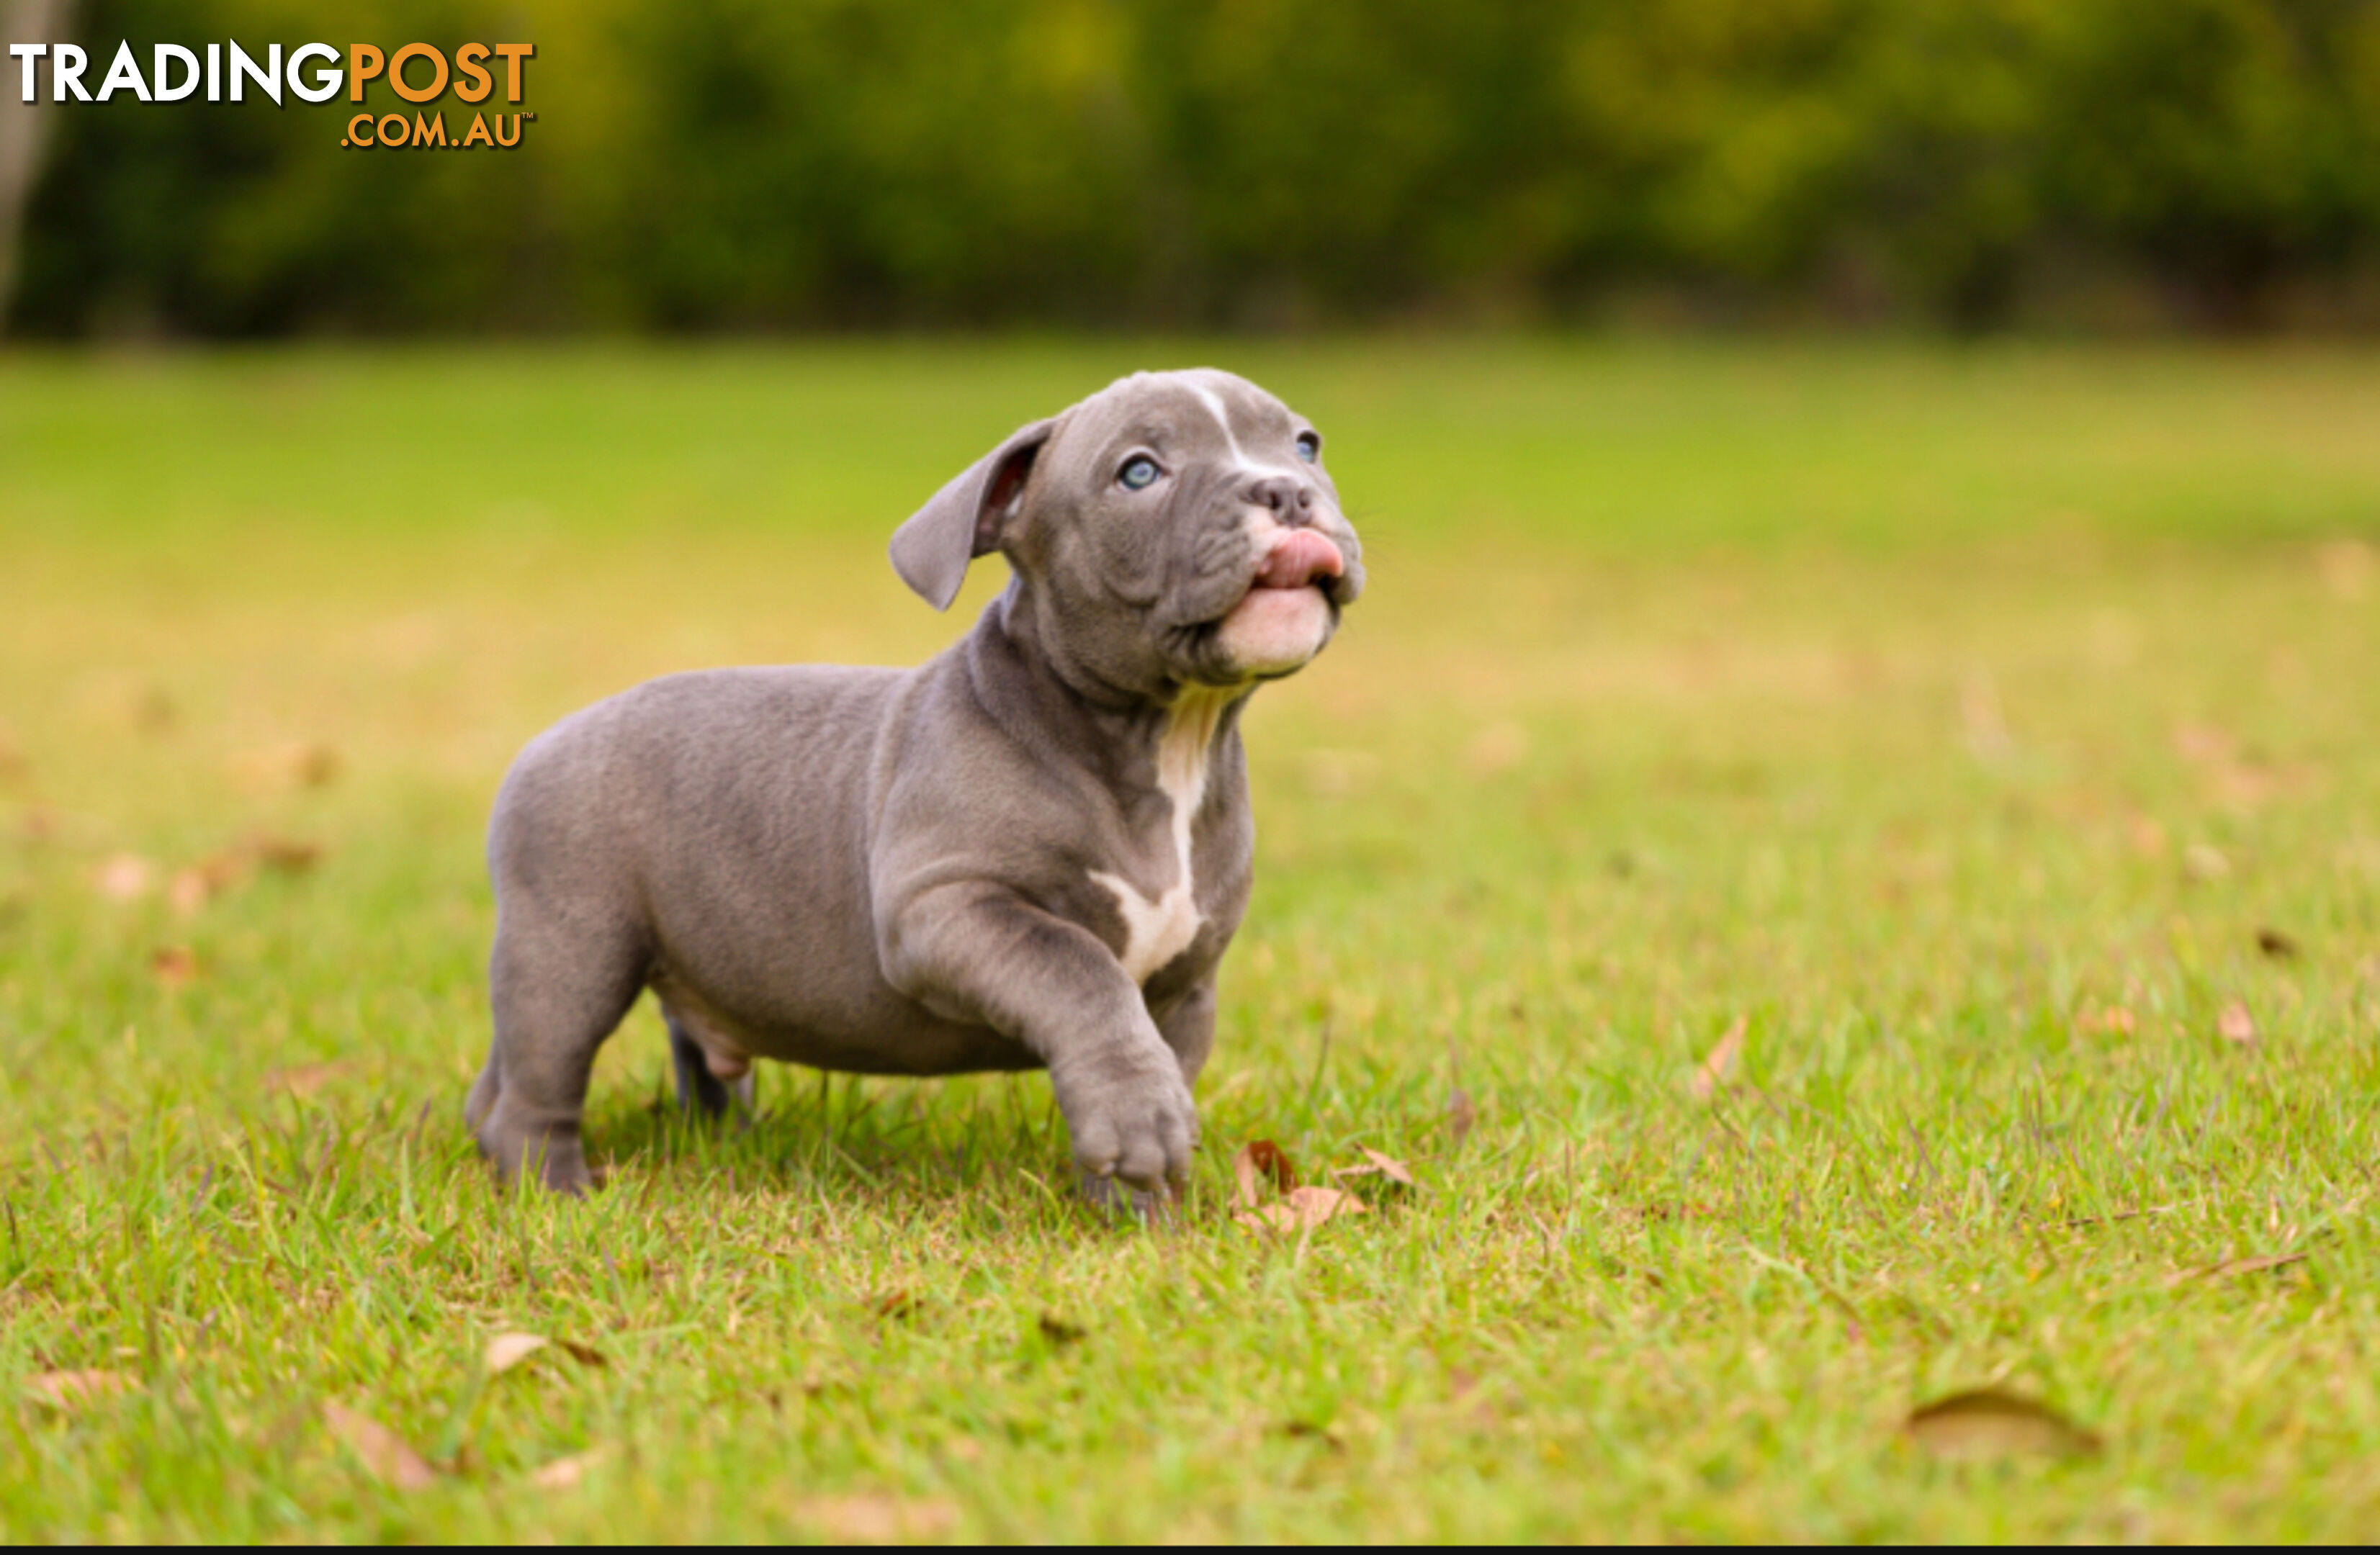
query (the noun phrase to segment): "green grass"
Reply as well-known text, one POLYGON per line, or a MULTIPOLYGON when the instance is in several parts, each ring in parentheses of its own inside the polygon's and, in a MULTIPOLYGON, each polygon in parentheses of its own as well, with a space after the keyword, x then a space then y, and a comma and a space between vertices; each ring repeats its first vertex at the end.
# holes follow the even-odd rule
POLYGON ((9 358, 0 371, 0 1521, 6 1538, 784 1538, 888 1532, 1004 1538, 2355 1538, 2380 1537, 2380 361, 2368 354, 1591 347, 1513 344, 828 347, 795 350, 9 358), (756 1129, 712 1138, 667 1115, 659 1024, 642 1008, 604 1053, 589 1125, 611 1185, 586 1204, 500 1194, 462 1141, 459 1101, 485 1047, 483 812, 513 751, 554 716, 653 673, 752 659, 914 660, 960 629, 910 599, 881 561, 882 536, 952 470, 1016 424, 1135 366, 1203 358, 1248 370, 1316 416, 1368 538, 1373 587, 1326 658, 1251 714, 1259 885, 1230 960, 1195 1199, 1169 1230, 1103 1224, 1075 1203, 1042 1079, 880 1084, 767 1069, 756 1129), (1230 1154, 1268 1137, 1314 1175, 1372 1146, 1411 1163, 1421 1185, 1297 1239, 1253 1235, 1230 1218, 1230 1154), (1985 1383, 2043 1398, 2102 1438, 2099 1457, 1950 1466, 1903 1438, 1912 1404, 1985 1383), (384 1486, 327 1422, 333 1403, 386 1423, 436 1466, 428 1489, 384 1486), (246 870, 192 911, 167 899, 174 874, 267 840, 319 846, 312 868, 246 870), (490 1378, 486 1343, 515 1329, 593 1345, 600 1368, 548 1353, 490 1378), (70 1368, 120 1372, 129 1390, 55 1408, 30 1390, 70 1368), (1709 1101, 1691 1087, 1699 1058, 1741 1019, 1743 1058, 1709 1101), (2288 1268, 2176 1281, 2227 1259, 2289 1253, 2288 1268), (576 1488, 541 1488, 540 1466, 591 1453, 576 1488))

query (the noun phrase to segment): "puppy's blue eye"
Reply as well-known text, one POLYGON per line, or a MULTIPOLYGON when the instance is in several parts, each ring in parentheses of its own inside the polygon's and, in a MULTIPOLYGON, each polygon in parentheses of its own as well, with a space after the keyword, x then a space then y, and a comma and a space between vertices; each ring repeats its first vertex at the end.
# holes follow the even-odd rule
POLYGON ((1318 434, 1308 431, 1298 434, 1295 440, 1295 447, 1299 457, 1305 462, 1311 464, 1318 461, 1320 440, 1318 434))
POLYGON ((1144 455, 1135 457, 1125 464, 1119 474, 1120 482, 1129 489, 1139 490, 1150 486, 1160 475, 1160 468, 1153 459, 1144 455))

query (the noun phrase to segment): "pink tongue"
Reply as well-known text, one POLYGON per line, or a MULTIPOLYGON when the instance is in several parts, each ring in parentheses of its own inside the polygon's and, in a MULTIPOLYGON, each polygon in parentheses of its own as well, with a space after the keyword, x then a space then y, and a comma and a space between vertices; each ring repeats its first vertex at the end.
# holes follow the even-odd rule
POLYGON ((1305 586, 1321 577, 1339 577, 1344 573, 1344 561, 1336 547, 1324 536, 1310 530, 1292 530, 1276 542, 1256 580, 1257 587, 1277 589, 1293 589, 1305 586))

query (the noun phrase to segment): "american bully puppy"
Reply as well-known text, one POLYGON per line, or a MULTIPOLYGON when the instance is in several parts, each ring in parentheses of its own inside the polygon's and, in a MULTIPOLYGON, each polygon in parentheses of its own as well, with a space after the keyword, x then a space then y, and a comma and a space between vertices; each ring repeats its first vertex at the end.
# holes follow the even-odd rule
POLYGON ((1088 1188, 1163 1191, 1184 1176, 1197 1133, 1191 1089, 1213 1043, 1216 970, 1249 898, 1254 844, 1238 715, 1257 684, 1297 671, 1323 648, 1364 584, 1359 545, 1324 466, 1320 434, 1281 402, 1237 376, 1207 369, 1133 376, 1013 436, 948 484, 894 534, 890 556, 901 578, 940 610, 953 602, 971 559, 1000 550, 1012 580, 963 639, 918 668, 734 668, 658 679, 568 717, 528 744, 501 787, 489 849, 499 913, 491 972, 494 1044, 465 1114, 482 1149, 509 1178, 527 1167, 565 1193, 587 1188, 581 1115, 595 1053, 645 988, 656 991, 674 1046, 682 1104, 719 1115, 761 1057, 855 1073, 920 1076, 1047 1067, 1088 1188))

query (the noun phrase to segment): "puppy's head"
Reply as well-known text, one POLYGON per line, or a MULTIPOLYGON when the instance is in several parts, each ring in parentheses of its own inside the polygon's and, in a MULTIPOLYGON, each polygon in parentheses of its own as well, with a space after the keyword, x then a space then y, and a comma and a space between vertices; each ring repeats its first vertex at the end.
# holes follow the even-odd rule
POLYGON ((1318 655, 1363 586, 1362 552, 1323 463, 1322 440, 1313 426, 1254 383, 1215 369, 1127 377, 1051 419, 1026 426, 953 481, 893 536, 891 559, 903 579, 938 609, 947 609, 972 558, 998 549, 1010 560, 1037 631, 1051 651, 1114 690, 1162 696, 1184 685, 1232 686, 1293 673, 1318 655))

